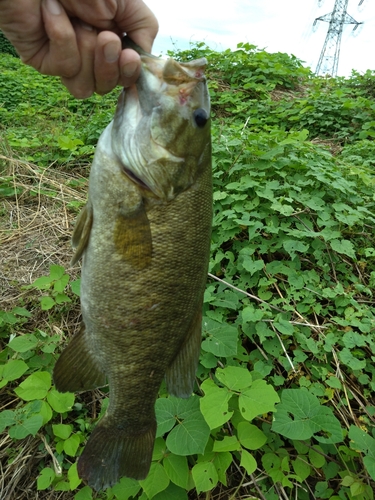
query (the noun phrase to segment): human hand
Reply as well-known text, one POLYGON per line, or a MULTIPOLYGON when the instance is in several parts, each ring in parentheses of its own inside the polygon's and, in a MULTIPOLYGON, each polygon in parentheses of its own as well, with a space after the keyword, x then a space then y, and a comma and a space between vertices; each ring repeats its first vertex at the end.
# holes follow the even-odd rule
POLYGON ((134 83, 140 73, 140 56, 131 49, 121 49, 121 36, 125 32, 139 45, 145 50, 151 52, 152 43, 158 30, 157 20, 149 8, 140 0, 59 0, 0 0, 0 28, 15 47, 23 62, 32 66, 41 73, 61 77, 64 84, 73 95, 78 98, 89 97, 94 92, 101 94, 107 93, 117 85, 128 86, 134 83))

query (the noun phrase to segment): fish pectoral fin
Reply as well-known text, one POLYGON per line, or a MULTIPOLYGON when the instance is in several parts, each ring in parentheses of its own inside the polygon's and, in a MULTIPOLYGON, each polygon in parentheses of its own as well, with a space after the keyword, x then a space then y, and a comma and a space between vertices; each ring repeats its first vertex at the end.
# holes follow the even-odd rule
POLYGON ((99 367, 98 362, 91 353, 88 347, 88 343, 85 334, 85 326, 82 324, 80 331, 75 335, 60 356, 55 365, 53 373, 53 377, 54 383, 58 391, 63 392, 70 392, 83 391, 97 388, 106 384, 106 377, 99 367))
POLYGON ((166 373, 166 383, 169 394, 183 398, 189 398, 193 392, 196 372, 198 363, 201 345, 202 316, 201 305, 192 322, 189 333, 175 358, 166 373))
POLYGON ((116 249, 125 261, 129 262, 132 266, 138 270, 145 269, 151 263, 152 253, 152 238, 150 224, 143 202, 134 211, 128 214, 124 210, 120 210, 116 218, 114 237, 116 249))
POLYGON ((93 213, 92 208, 90 203, 88 202, 85 206, 80 213, 76 222, 72 237, 72 245, 76 250, 74 256, 72 257, 70 265, 72 266, 76 264, 81 257, 88 243, 89 238, 91 230, 93 219, 93 213))

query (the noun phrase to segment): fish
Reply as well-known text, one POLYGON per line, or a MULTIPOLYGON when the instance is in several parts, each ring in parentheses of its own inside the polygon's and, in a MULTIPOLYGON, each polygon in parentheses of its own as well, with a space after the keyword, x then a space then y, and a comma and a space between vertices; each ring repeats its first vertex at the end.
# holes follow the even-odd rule
POLYGON ((72 244, 75 250, 71 264, 75 265, 82 257, 80 302, 83 323, 55 363, 53 377, 55 386, 59 392, 79 392, 109 385, 109 403, 106 412, 94 428, 78 461, 78 476, 97 492, 112 486, 123 476, 139 480, 146 479, 150 468, 156 431, 155 402, 164 378, 169 395, 188 399, 193 393, 201 343, 202 307, 209 260, 212 217, 212 187, 210 101, 205 72, 207 62, 205 58, 184 62, 156 57, 127 42, 140 53, 142 69, 137 83, 121 92, 114 117, 99 138, 89 176, 88 200, 77 219, 72 237, 72 244))

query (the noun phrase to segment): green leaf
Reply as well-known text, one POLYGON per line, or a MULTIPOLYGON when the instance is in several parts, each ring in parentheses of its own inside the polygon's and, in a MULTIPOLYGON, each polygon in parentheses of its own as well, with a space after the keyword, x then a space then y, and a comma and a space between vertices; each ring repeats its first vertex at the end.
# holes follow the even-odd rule
POLYGON ((260 448, 267 442, 267 437, 257 426, 253 425, 248 422, 239 422, 237 429, 238 439, 242 446, 246 448, 251 450, 255 450, 260 448))
POLYGON ((60 278, 58 279, 57 280, 54 284, 54 291, 61 293, 63 292, 70 279, 69 275, 65 274, 60 278))
POLYGON ((293 469, 296 475, 300 478, 301 482, 308 478, 309 477, 311 472, 311 468, 307 462, 306 461, 306 457, 302 456, 302 457, 297 456, 297 458, 291 462, 293 467, 293 469))
POLYGON ((185 490, 179 487, 172 483, 170 483, 168 487, 165 490, 153 497, 153 500, 188 500, 188 496, 185 490))
POLYGON ((69 482, 62 480, 54 484, 54 491, 69 491, 71 490, 69 482))
POLYGON ((41 305, 41 309, 44 310, 49 310, 53 307, 55 306, 55 302, 53 298, 49 296, 44 296, 40 298, 41 305))
POLYGON ((252 382, 252 377, 250 373, 247 369, 239 367, 232 366, 228 366, 222 369, 218 368, 215 373, 218 380, 229 389, 233 391, 240 391, 246 388, 251 386, 252 382))
POLYGON ((25 308, 16 306, 12 310, 13 313, 16 314, 20 316, 26 317, 30 317, 32 316, 31 312, 26 309, 25 308))
POLYGON ((80 444, 80 437, 76 434, 72 434, 69 438, 64 441, 64 452, 68 455, 73 457, 76 456, 76 453, 80 444))
POLYGON ((324 452, 320 446, 314 445, 314 448, 310 448, 309 451, 309 460, 312 465, 316 468, 320 469, 325 465, 326 461, 325 457, 324 456, 324 452))
POLYGON ((226 357, 235 355, 237 352, 238 333, 237 328, 229 324, 221 324, 209 318, 205 317, 203 323, 203 331, 207 336, 202 343, 202 349, 207 352, 210 352, 216 356, 221 357, 226 357))
POLYGON ((241 315, 242 315, 242 319, 244 323, 253 322, 260 322, 262 319, 264 315, 264 311, 251 305, 243 308, 241 315))
POLYGON ((284 241, 283 244, 284 249, 288 252, 291 258, 293 259, 295 258, 297 254, 296 252, 303 253, 307 252, 308 248, 309 250, 309 245, 302 243, 301 241, 289 239, 284 241))
POLYGON ((155 405, 155 409, 157 424, 158 425, 157 430, 156 437, 159 437, 171 430, 176 423, 176 406, 175 399, 171 398, 157 398, 155 405))
POLYGON ((0 413, 0 432, 3 432, 5 428, 11 426, 15 421, 15 415, 14 411, 10 410, 5 410, 1 412, 0 413))
POLYGON ((258 271, 263 269, 265 264, 263 260, 262 259, 258 260, 254 260, 249 256, 244 254, 243 258, 242 265, 244 268, 246 270, 252 275, 256 273, 258 271))
POLYGON ((5 380, 11 381, 15 380, 19 378, 28 370, 28 366, 24 361, 20 360, 11 360, 5 365, 4 366, 2 376, 5 380))
POLYGON ((70 467, 68 471, 68 475, 69 483, 71 490, 75 490, 79 485, 82 482, 78 475, 77 466, 77 461, 70 466, 70 467))
POLYGON ((54 470, 48 467, 44 467, 46 468, 43 468, 40 474, 37 479, 37 490, 44 490, 48 488, 52 483, 55 477, 55 473, 54 470))
POLYGON ((75 295, 80 296, 80 288, 81 280, 80 278, 76 280, 75 280, 70 283, 70 286, 72 291, 75 295))
POLYGON ((38 289, 46 289, 50 288, 51 284, 52 284, 53 280, 50 276, 43 276, 41 277, 36 279, 32 284, 32 286, 38 289))
POLYGON ((9 429, 9 436, 14 439, 23 439, 29 435, 35 436, 43 424, 43 417, 40 415, 34 415, 29 417, 22 421, 17 421, 17 423, 9 429))
POLYGON ((360 360, 354 356, 353 355, 349 349, 345 347, 340 352, 339 350, 338 356, 341 362, 352 369, 353 370, 362 370, 366 365, 366 360, 360 360))
POLYGON ((351 441, 350 445, 352 449, 357 450, 363 453, 367 453, 372 451, 375 457, 375 439, 370 435, 362 429, 356 426, 351 425, 349 429, 349 437, 351 441))
MULTIPOLYGON (((92 495, 92 490, 89 486, 85 486, 77 492, 74 496, 74 500, 92 500, 93 496, 92 495)), ((124 498, 124 500, 128 500, 126 499, 124 498)))
POLYGON ((232 454, 229 452, 224 452, 220 453, 215 453, 214 459, 213 462, 217 471, 219 481, 226 486, 227 484, 226 472, 228 468, 231 464, 233 460, 232 454))
POLYGON ((152 461, 159 461, 165 456, 166 450, 166 445, 164 439, 161 437, 159 437, 155 439, 154 447, 152 455, 152 461))
POLYGON ((50 265, 50 279, 53 280, 59 280, 64 275, 65 271, 64 267, 57 265, 50 265))
POLYGON ((35 372, 29 376, 15 389, 15 393, 22 399, 28 401, 38 399, 43 399, 47 394, 51 386, 51 377, 50 373, 46 372, 35 372))
POLYGON ((71 302, 71 299, 64 293, 57 293, 54 297, 56 304, 61 304, 71 302))
POLYGON ((64 440, 68 438, 70 435, 72 431, 72 425, 64 424, 54 424, 56 425, 52 425, 52 427, 54 435, 64 440))
POLYGON ((214 441, 213 450, 215 452, 224 452, 237 451, 241 449, 240 444, 238 441, 236 436, 225 436, 222 440, 218 440, 214 441))
POLYGON ((354 248, 352 242, 348 240, 343 239, 339 240, 338 239, 334 239, 329 242, 330 244, 332 249, 338 253, 346 255, 353 259, 356 259, 356 256, 354 248))
POLYGON ((173 453, 184 456, 197 453, 203 453, 210 433, 210 430, 200 410, 200 398, 194 395, 187 399, 182 399, 170 397, 171 402, 173 405, 175 418, 177 417, 178 423, 168 435, 166 442, 168 449, 173 453))
POLYGON ((343 477, 342 484, 344 486, 350 486, 355 482, 355 478, 352 476, 348 476, 350 475, 343 477))
POLYGON ((166 443, 169 450, 177 455, 182 455, 184 456, 196 454, 201 454, 204 452, 210 433, 210 429, 200 412, 195 415, 197 416, 184 420, 171 431, 167 436, 166 443))
POLYGON ((221 426, 229 420, 233 414, 233 412, 228 410, 228 403, 232 395, 226 388, 220 388, 210 379, 206 379, 201 385, 201 389, 204 393, 204 396, 200 400, 200 409, 205 420, 211 429, 214 429, 221 426))
POLYGON ((141 487, 138 481, 130 478, 123 477, 118 483, 111 488, 112 493, 114 493, 119 500, 127 500, 132 497, 136 497, 137 493, 140 491, 141 487))
POLYGON ((281 333, 285 335, 293 335, 294 331, 294 327, 290 322, 285 320, 281 318, 278 318, 274 323, 275 328, 281 333))
POLYGON ((322 443, 329 444, 342 442, 344 438, 343 434, 343 430, 340 422, 334 415, 332 409, 326 406, 321 406, 319 414, 315 418, 315 423, 320 426, 321 430, 320 434, 316 435, 315 438, 318 441, 322 443))
POLYGON ((281 404, 277 405, 272 426, 272 430, 281 434, 291 439, 302 440, 309 439, 312 435, 320 430, 320 426, 315 423, 314 418, 320 411, 320 404, 318 399, 307 391, 304 387, 300 389, 287 389, 282 392, 281 404))
MULTIPOLYGON (((356 496, 357 496, 361 495, 365 493, 367 488, 370 488, 366 485, 360 480, 356 480, 350 487, 350 491, 353 498, 356 496)), ((371 491, 372 494, 373 492, 373 490, 369 490, 371 491)))
POLYGON ((71 410, 74 403, 75 396, 71 393, 60 393, 55 389, 51 389, 47 395, 47 400, 53 410, 59 413, 64 413, 71 410))
POLYGON ((299 389, 285 389, 282 393, 281 403, 277 407, 272 426, 272 430, 281 434, 291 439, 300 440, 304 440, 308 439, 319 432, 323 431, 328 433, 328 437, 317 435, 315 437, 318 441, 326 443, 336 443, 343 440, 343 435, 340 423, 333 414, 331 409, 320 404, 319 400, 304 387, 299 389))
POLYGON ((270 412, 271 411, 275 411, 275 403, 279 402, 279 398, 273 387, 269 385, 263 380, 255 380, 250 388, 242 392, 239 397, 239 406, 241 413, 245 419, 250 421, 258 415, 270 412))
POLYGON ((172 454, 169 454, 164 458, 163 463, 164 468, 167 475, 172 482, 181 488, 188 489, 189 474, 189 470, 187 460, 185 456, 181 456, 172 454))
POLYGON ((9 343, 9 347, 15 351, 18 352, 22 352, 20 353, 26 352, 36 347, 39 341, 38 340, 34 335, 30 334, 25 334, 25 335, 14 337, 9 343))
POLYGON ((169 484, 169 479, 162 465, 158 463, 152 463, 149 473, 146 479, 138 482, 142 487, 146 493, 149 499, 151 499, 159 493, 165 490, 169 484))
POLYGON ((212 462, 200 462, 195 465, 192 469, 192 475, 195 485, 198 494, 202 492, 210 491, 215 488, 218 482, 218 476, 216 468, 212 462))
POLYGON ((253 456, 247 451, 243 449, 241 452, 241 457, 240 466, 245 468, 245 469, 248 474, 252 474, 255 471, 257 467, 257 463, 253 456))
POLYGON ((374 481, 375 479, 375 439, 363 430, 353 425, 351 425, 349 430, 350 446, 353 450, 358 450, 364 454, 363 462, 369 474, 374 481))
POLYGON ((49 422, 52 418, 53 413, 51 408, 49 404, 45 401, 40 401, 41 403, 41 407, 39 413, 42 416, 43 420, 43 425, 44 425, 49 422))
POLYGON ((217 362, 218 362, 217 358, 211 353, 202 353, 200 357, 200 363, 206 368, 213 368, 217 366, 217 362))

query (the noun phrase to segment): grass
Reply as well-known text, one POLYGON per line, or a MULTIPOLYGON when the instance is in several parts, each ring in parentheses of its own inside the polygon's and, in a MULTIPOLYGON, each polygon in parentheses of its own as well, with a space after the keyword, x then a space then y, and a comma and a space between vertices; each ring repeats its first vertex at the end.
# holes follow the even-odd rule
MULTIPOLYGON (((251 48, 222 56, 200 47, 191 56, 207 55, 211 60, 211 88, 214 116, 213 128, 215 203, 211 261, 204 310, 205 318, 213 327, 204 332, 204 340, 220 335, 233 346, 219 355, 204 347, 197 376, 197 392, 202 400, 210 395, 207 381, 213 382, 212 395, 228 391, 220 376, 227 368, 245 369, 275 397, 292 397, 296 388, 301 399, 305 425, 311 422, 309 400, 316 398, 318 409, 328 412, 332 428, 301 439, 279 427, 282 403, 260 412, 249 422, 240 411, 241 391, 232 390, 227 410, 234 416, 211 432, 206 453, 187 457, 190 472, 198 464, 211 464, 219 457, 230 464, 223 473, 216 467, 217 482, 207 491, 194 487, 191 473, 189 488, 179 487, 176 500, 304 499, 372 500, 375 487, 374 454, 371 448, 375 434, 375 368, 375 333, 374 312, 375 275, 373 139, 371 96, 374 74, 330 81, 317 80, 293 58, 286 63, 285 54, 269 56, 257 51, 250 66, 246 61, 254 55, 251 48), (237 439, 237 448, 215 454, 210 450, 228 436, 237 439), (252 434, 242 437, 251 424, 266 441, 263 445, 251 443, 252 434), (324 111, 321 117, 313 99, 322 88, 324 111), (334 126, 329 122, 330 106, 340 116, 334 126), (254 469, 242 462, 246 453, 256 460, 254 469), (338 426, 342 436, 334 443, 328 441, 338 426), (347 109, 356 109, 356 122, 348 120, 347 109)), ((51 370, 63 345, 79 330, 80 303, 71 286, 79 276, 79 266, 69 268, 72 253, 70 239, 75 220, 87 197, 88 175, 95 141, 113 114, 115 95, 83 101, 72 100, 56 80, 40 77, 8 56, 0 56, 0 118, 0 344, 0 369, 11 359, 27 362, 28 372, 0 387, 0 423, 3 410, 21 410, 27 406, 14 392, 27 374, 51 370), (69 276, 69 283, 63 290, 70 302, 55 303, 48 310, 42 307, 41 297, 53 295, 55 289, 35 286, 35 280, 49 275, 51 266, 60 266, 69 276), (36 351, 14 352, 9 347, 9 340, 31 334, 40 340, 36 351), (42 350, 55 335, 59 339, 49 353, 42 350), (22 307, 31 313, 24 317, 11 312, 22 307)), ((0 434, 0 497, 9 500, 128 499, 125 493, 94 494, 75 482, 74 463, 107 398, 106 389, 77 394, 73 410, 53 413, 53 417, 33 435, 17 440, 10 437, 7 427, 0 434), (53 425, 69 425, 80 440, 78 448, 70 455, 63 450, 64 441, 54 434, 53 425), (41 489, 41 474, 49 469, 63 475, 41 489)), ((148 500, 142 488, 135 497, 148 500)), ((152 498, 163 500, 164 490, 152 498)), ((163 464, 168 451, 156 462, 163 464)))

